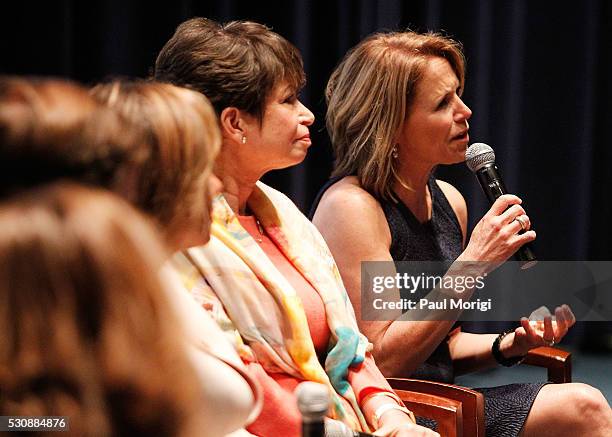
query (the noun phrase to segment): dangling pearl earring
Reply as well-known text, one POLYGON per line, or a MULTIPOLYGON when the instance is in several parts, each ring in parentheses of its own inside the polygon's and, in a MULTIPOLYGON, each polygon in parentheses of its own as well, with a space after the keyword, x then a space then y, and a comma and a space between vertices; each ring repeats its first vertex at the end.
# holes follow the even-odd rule
POLYGON ((393 159, 397 159, 399 155, 397 148, 397 145, 393 147, 392 152, 391 154, 393 159))
POLYGON ((241 139, 242 144, 246 144, 247 142, 247 137, 243 135, 241 139))

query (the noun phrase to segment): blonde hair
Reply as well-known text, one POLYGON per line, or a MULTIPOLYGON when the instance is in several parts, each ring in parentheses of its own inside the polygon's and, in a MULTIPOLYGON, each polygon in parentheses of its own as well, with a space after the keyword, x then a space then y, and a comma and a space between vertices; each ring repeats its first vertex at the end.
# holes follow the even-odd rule
POLYGON ((422 34, 408 31, 404 32, 378 33, 371 35, 349 51, 331 75, 326 88, 326 99, 328 107, 326 118, 327 129, 331 138, 335 157, 333 176, 356 175, 362 187, 378 198, 393 199, 392 188, 393 182, 398 179, 391 156, 399 131, 406 119, 429 58, 439 57, 447 60, 456 74, 463 90, 465 61, 460 44, 449 38, 433 33, 422 34))
POLYGON ((138 176, 136 205, 156 218, 168 235, 187 221, 208 215, 207 197, 204 190, 221 143, 221 136, 214 110, 206 97, 195 91, 165 83, 146 81, 127 82, 118 80, 107 84, 98 85, 91 90, 96 98, 117 111, 140 130, 149 144, 149 159, 143 163, 138 176))
POLYGON ((70 417, 70 435, 183 435, 192 427, 202 404, 194 370, 188 358, 182 332, 157 272, 168 256, 152 224, 127 203, 110 192, 63 183, 30 192, 23 192, 6 201, 0 209, 0 362, 0 415, 61 415, 70 417))

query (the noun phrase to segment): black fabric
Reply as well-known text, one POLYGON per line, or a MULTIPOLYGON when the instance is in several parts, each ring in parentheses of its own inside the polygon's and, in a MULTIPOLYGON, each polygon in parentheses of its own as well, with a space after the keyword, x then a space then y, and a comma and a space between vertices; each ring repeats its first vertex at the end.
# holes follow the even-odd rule
MULTIPOLYGON (((432 175, 428 181, 428 185, 432 200, 432 211, 430 220, 422 224, 404 203, 379 199, 389 225, 391 236, 390 254, 395 261, 421 261, 446 260, 450 262, 458 257, 462 251, 462 234, 458 219, 448 200, 432 175)), ((478 389, 485 396, 485 421, 486 435, 493 437, 514 437, 518 436, 533 403, 539 391, 544 384, 512 384, 504 386, 478 389)), ((448 383, 454 383, 454 373, 447 337, 421 365, 409 377, 448 383)), ((325 191, 341 178, 333 178, 324 185, 317 195, 310 214, 313 215, 325 191)), ((436 422, 419 417, 419 424, 435 429, 436 422)))
MULTIPOLYGON (((524 424, 524 420, 517 420, 517 417, 522 418, 527 416, 539 391, 546 384, 531 383, 526 384, 511 384, 503 386, 487 388, 475 388, 474 390, 483 393, 485 401, 485 427, 487 436, 502 437, 513 437, 518 436, 524 424)), ((427 427, 437 431, 437 422, 431 419, 417 416, 417 424, 427 427)))
POLYGON ((487 436, 496 437, 514 437, 518 436, 522 428, 535 399, 541 388, 547 383, 522 383, 486 388, 473 388, 484 395, 485 403, 485 428, 487 436))
POLYGON ((409 209, 403 203, 381 200, 380 202, 390 227, 392 240, 390 250, 391 257, 397 261, 455 260, 462 251, 462 233, 457 217, 444 194, 432 176, 427 183, 432 199, 432 210, 431 219, 424 223, 420 223, 409 209))
MULTIPOLYGON (((420 223, 408 208, 401 202, 380 201, 388 221, 392 237, 391 254, 394 260, 401 261, 455 260, 462 251, 462 235, 458 220, 446 197, 432 175, 428 183, 432 199, 432 217, 427 223, 420 223)), ((477 390, 482 392, 485 398, 485 423, 486 435, 493 437, 513 437, 518 436, 533 403, 539 391, 544 384, 514 384, 505 386, 477 390)), ((434 351, 431 355, 410 377, 449 383, 454 383, 454 373, 447 338, 434 351)))
MULTIPOLYGON (((430 220, 424 223, 420 223, 411 211, 403 203, 385 200, 379 200, 389 225, 391 236, 390 254, 395 261, 455 260, 462 251, 462 236, 460 226, 456 216, 445 196, 432 176, 427 183, 432 199, 432 211, 430 220)), ((450 383, 454 382, 454 375, 450 353, 447 341, 443 341, 425 362, 415 370, 411 377, 421 379, 450 383)), ((417 299, 423 296, 400 296, 408 298, 417 299)))

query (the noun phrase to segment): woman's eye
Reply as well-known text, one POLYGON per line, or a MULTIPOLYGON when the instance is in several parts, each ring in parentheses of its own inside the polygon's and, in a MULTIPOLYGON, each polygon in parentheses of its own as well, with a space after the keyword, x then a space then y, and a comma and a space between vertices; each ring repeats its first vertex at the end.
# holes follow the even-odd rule
POLYGON ((288 96, 283 100, 283 103, 294 103, 297 99, 297 94, 292 94, 288 96))
POLYGON ((442 109, 448 105, 449 99, 450 98, 446 97, 441 101, 439 103, 436 109, 442 109))

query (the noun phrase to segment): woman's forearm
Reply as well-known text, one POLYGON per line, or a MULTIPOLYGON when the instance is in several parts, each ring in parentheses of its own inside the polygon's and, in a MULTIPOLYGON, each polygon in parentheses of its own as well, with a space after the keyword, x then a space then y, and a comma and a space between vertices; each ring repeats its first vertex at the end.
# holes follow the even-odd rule
MULTIPOLYGON (((384 330, 370 340, 374 342, 375 358, 386 376, 406 377, 428 358, 431 354, 446 338, 453 325, 460 315, 461 310, 436 310, 424 309, 422 310, 412 310, 405 313, 395 321, 388 324, 384 330)), ((453 298, 469 299, 473 292, 473 288, 469 289, 465 287, 461 290, 437 288, 430 291, 426 298, 431 302, 446 302, 453 298)), ((464 263, 454 263, 446 273, 444 277, 473 276, 477 274, 471 265, 464 263)))
POLYGON ((425 361, 446 337, 454 322, 455 321, 405 321, 399 320, 391 323, 377 341, 371 339, 374 343, 374 356, 379 367, 386 377, 408 377, 425 361))
POLYGON ((491 352, 492 345, 497 336, 496 334, 476 334, 463 332, 459 332, 449 338, 449 346, 455 372, 458 375, 493 367, 498 365, 491 352))

